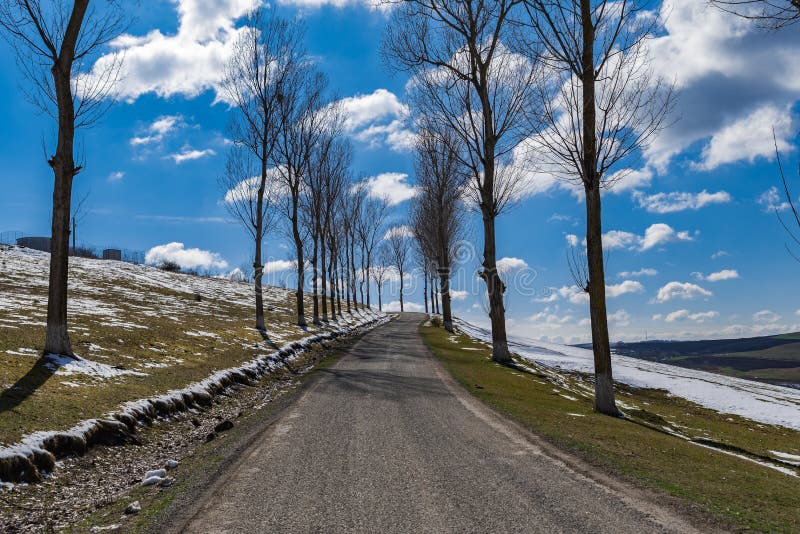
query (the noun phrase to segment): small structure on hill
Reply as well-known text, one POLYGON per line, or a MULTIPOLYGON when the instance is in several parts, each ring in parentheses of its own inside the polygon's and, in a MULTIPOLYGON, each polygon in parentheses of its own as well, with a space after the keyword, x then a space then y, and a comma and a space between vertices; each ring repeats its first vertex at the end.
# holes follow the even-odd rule
POLYGON ((16 244, 21 247, 24 247, 45 252, 51 252, 51 237, 21 237, 16 240, 16 244))
POLYGON ((102 260, 111 260, 122 261, 122 251, 119 249, 104 249, 102 252, 102 260))

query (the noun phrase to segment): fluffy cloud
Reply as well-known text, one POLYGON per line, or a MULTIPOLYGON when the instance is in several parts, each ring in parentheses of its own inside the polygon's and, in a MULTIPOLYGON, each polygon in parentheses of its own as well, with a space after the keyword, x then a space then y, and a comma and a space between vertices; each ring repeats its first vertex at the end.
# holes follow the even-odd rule
POLYGON ((120 74, 122 81, 117 87, 117 98, 133 101, 143 94, 152 93, 164 98, 176 95, 192 98, 208 90, 214 90, 218 100, 223 100, 220 84, 224 69, 242 29, 236 27, 236 21, 260 4, 260 0, 223 0, 212 2, 193 0, 174 0, 177 10, 178 23, 176 34, 164 34, 158 28, 140 36, 124 34, 111 42, 113 52, 98 59, 92 70, 96 74, 103 72, 121 53, 124 57, 120 74))
POLYGON ((620 327, 629 325, 631 317, 630 314, 623 309, 622 309, 608 315, 608 320, 616 326, 620 327))
POLYGON ((639 206, 645 209, 649 212, 662 214, 682 211, 691 209, 696 210, 711 204, 726 203, 731 201, 731 196, 723 190, 712 194, 704 190, 696 194, 685 192, 658 193, 651 195, 646 195, 640 192, 635 192, 633 198, 638 202, 639 206))
POLYGON ((624 249, 645 251, 660 245, 672 242, 691 241, 693 240, 688 231, 677 231, 665 223, 655 223, 646 229, 643 237, 627 231, 613 230, 603 234, 603 241, 604 249, 610 250, 617 249, 624 249))
POLYGON ((396 226, 391 228, 384 234, 383 239, 385 240, 390 238, 396 235, 402 235, 408 238, 413 238, 414 234, 410 227, 406 225, 402 225, 400 226, 396 226))
MULTIPOLYGON (((403 307, 405 312, 420 312, 424 311, 424 306, 420 304, 414 302, 404 301, 403 307)), ((397 301, 392 301, 388 303, 383 305, 384 311, 395 312, 399 312, 401 308, 399 300, 397 301)))
POLYGON ((159 117, 143 129, 141 134, 132 138, 129 142, 132 146, 138 146, 159 143, 168 135, 184 125, 183 117, 180 115, 167 115, 159 117))
POLYGON ((363 183, 367 190, 369 195, 374 198, 386 199, 390 205, 397 205, 416 196, 418 192, 416 188, 410 186, 407 182, 408 175, 403 173, 384 173, 371 177, 367 178, 363 183))
POLYGON ((641 246, 641 250, 647 250, 656 246, 670 242, 691 241, 692 239, 687 231, 682 231, 678 232, 665 223, 656 223, 647 228, 641 246))
POLYGON ((781 316, 770 310, 762 310, 753 314, 753 321, 759 323, 763 324, 768 323, 774 323, 781 319, 781 316))
POLYGON ((177 164, 180 164, 189 161, 204 158, 204 157, 216 155, 216 152, 212 149, 207 149, 199 150, 188 148, 186 148, 179 152, 169 155, 165 157, 171 159, 177 164))
MULTIPOLYGON (((707 320, 717 317, 720 313, 712 311, 692 313, 688 310, 684 309, 680 309, 666 315, 665 320, 667 322, 673 322, 687 320, 699 323, 703 323, 707 320)), ((661 318, 661 315, 657 315, 652 318, 656 320, 661 318)))
POLYGON ((757 203, 763 206, 765 212, 782 211, 788 210, 791 207, 789 202, 785 201, 783 196, 780 195, 777 188, 773 186, 758 197, 757 203))
POLYGON ((268 261, 264 266, 264 273, 267 274, 286 271, 291 269, 295 269, 297 265, 297 261, 283 260, 275 260, 273 261, 268 261))
POLYGON ((644 287, 640 282, 631 280, 626 280, 618 284, 608 285, 606 287, 606 296, 609 298, 613 298, 629 293, 636 293, 644 291, 644 287))
POLYGON ((497 261, 497 269, 498 273, 504 274, 515 270, 527 268, 528 264, 523 260, 519 258, 511 257, 504 257, 497 261))
POLYGON ((378 89, 371 94, 349 97, 339 100, 337 104, 343 111, 345 116, 344 128, 353 138, 374 148, 385 146, 399 152, 409 151, 413 148, 415 140, 413 133, 407 127, 409 112, 408 106, 402 103, 395 94, 385 89, 378 89))
POLYGON ((577 246, 579 242, 579 238, 574 234, 568 234, 565 236, 569 246, 573 247, 577 246))
POLYGON ((223 269, 227 268, 228 264, 219 254, 197 248, 192 248, 186 249, 183 243, 177 242, 173 242, 167 244, 156 246, 147 251, 145 255, 145 263, 156 265, 165 262, 174 262, 184 269, 223 269))
POLYGON ((675 299, 679 299, 688 300, 700 297, 708 297, 712 295, 711 292, 695 284, 687 282, 683 283, 681 282, 673 281, 668 283, 658 290, 656 298, 656 302, 666 302, 675 299))
POLYGON ((723 250, 719 250, 715 252, 709 257, 712 259, 718 259, 722 257, 728 256, 730 255, 727 251, 723 250))
POLYGON ((739 274, 737 270, 729 269, 724 269, 719 271, 708 274, 710 275, 704 276, 701 274, 699 278, 710 282, 714 282, 739 278, 739 274))
POLYGON ((623 278, 637 277, 646 276, 654 276, 658 274, 658 270, 651 268, 643 268, 637 271, 624 271, 617 274, 618 277, 623 278))
POLYGON ((452 301, 457 301, 464 300, 468 297, 468 292, 463 290, 455 290, 451 289, 450 292, 450 296, 452 301))
POLYGON ((653 67, 665 78, 676 82, 675 116, 681 119, 668 124, 645 152, 646 160, 660 171, 664 170, 671 158, 700 142, 702 149, 695 167, 709 170, 726 163, 744 160, 751 161, 758 157, 773 158, 772 131, 774 126, 780 150, 786 150, 796 128, 789 107, 795 102, 800 91, 800 67, 794 59, 800 54, 800 34, 796 32, 763 32, 752 23, 695 0, 664 0, 660 8, 665 27, 663 33, 649 42, 653 67))
POLYGON ((113 171, 115 172, 111 172, 107 178, 107 181, 110 183, 118 182, 122 180, 125 176, 125 172, 121 171, 113 171))

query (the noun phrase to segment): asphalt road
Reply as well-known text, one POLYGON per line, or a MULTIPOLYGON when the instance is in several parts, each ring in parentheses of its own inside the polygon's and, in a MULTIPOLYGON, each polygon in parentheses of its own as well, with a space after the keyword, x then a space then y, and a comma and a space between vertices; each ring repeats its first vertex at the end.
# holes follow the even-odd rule
POLYGON ((193 533, 314 532, 689 532, 692 527, 670 511, 606 483, 552 453, 532 436, 489 410, 454 383, 430 353, 417 332, 422 315, 407 314, 365 335, 294 403, 206 494, 184 531, 193 533))

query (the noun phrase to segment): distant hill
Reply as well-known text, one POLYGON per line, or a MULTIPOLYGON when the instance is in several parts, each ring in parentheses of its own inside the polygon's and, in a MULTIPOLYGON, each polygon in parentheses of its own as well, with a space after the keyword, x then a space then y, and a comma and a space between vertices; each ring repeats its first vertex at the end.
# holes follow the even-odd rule
MULTIPOLYGON (((612 350, 617 354, 689 368, 697 369, 793 387, 800 389, 800 332, 748 338, 684 341, 654 340, 630 343, 620 342, 612 344, 612 350)), ((591 348, 590 344, 578 345, 585 348, 591 348)))

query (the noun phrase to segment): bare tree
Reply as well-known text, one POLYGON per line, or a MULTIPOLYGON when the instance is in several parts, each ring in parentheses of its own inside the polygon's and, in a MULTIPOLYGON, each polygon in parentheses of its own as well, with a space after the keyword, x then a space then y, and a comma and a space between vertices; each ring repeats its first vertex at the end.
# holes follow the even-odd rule
POLYGON ((424 122, 417 135, 415 167, 417 186, 419 193, 413 202, 412 219, 415 236, 430 259, 430 270, 438 275, 441 285, 441 293, 443 317, 443 325, 449 332, 453 331, 450 289, 450 277, 455 250, 456 241, 463 232, 464 216, 462 201, 469 177, 458 156, 457 139, 449 130, 437 131, 433 125, 426 125, 424 122))
POLYGON ((276 149, 281 123, 281 102, 303 58, 303 51, 300 47, 303 32, 284 19, 269 16, 262 10, 257 10, 249 16, 226 66, 222 84, 222 91, 227 101, 233 103, 235 110, 229 129, 234 145, 230 152, 224 173, 219 183, 226 192, 226 206, 232 215, 240 221, 250 234, 254 243, 254 256, 253 261, 255 294, 256 328, 262 331, 266 329, 263 308, 263 240, 272 221, 272 210, 277 189, 275 172, 269 168, 276 149))
POLYGON ((378 247, 377 254, 377 263, 371 267, 369 272, 376 286, 378 294, 378 305, 379 311, 382 311, 382 290, 385 282, 390 271, 392 262, 390 250, 387 245, 384 243, 378 247))
POLYGON ((362 285, 366 284, 366 298, 365 303, 367 307, 371 307, 370 294, 370 271, 372 264, 374 251, 384 232, 384 224, 388 211, 389 202, 384 198, 375 198, 366 193, 363 197, 363 204, 360 211, 360 216, 356 224, 356 232, 362 252, 363 264, 362 285))
POLYGON ((534 111, 533 90, 538 75, 535 64, 517 52, 522 46, 511 17, 520 9, 522 0, 467 0, 459 2, 442 2, 438 0, 407 0, 396 9, 387 31, 384 46, 387 59, 398 67, 411 73, 411 99, 417 112, 442 129, 450 129, 459 139, 459 157, 470 174, 472 190, 482 215, 484 244, 481 277, 487 285, 493 344, 492 357, 497 362, 511 362, 506 333, 504 299, 505 287, 497 271, 496 259, 495 222, 514 195, 519 183, 514 167, 508 164, 514 149, 528 136, 531 123, 528 116, 534 111))
POLYGON ((709 0, 710 4, 722 10, 747 19, 756 21, 761 26, 768 29, 780 29, 800 21, 800 0, 709 0))
POLYGON ((401 312, 404 312, 404 277, 410 249, 410 237, 408 227, 392 227, 388 232, 386 240, 392 259, 393 265, 397 271, 399 278, 399 297, 401 312))
POLYGON ((296 299, 297 325, 306 326, 304 303, 305 265, 303 227, 300 220, 301 209, 305 186, 305 177, 314 148, 324 132, 327 124, 326 103, 323 95, 327 82, 325 76, 314 69, 304 54, 303 59, 289 76, 279 99, 280 123, 278 139, 273 160, 280 175, 285 192, 284 212, 289 224, 289 232, 293 241, 297 258, 297 280, 296 299))
POLYGON ((43 2, 39 0, 5 0, 0 3, 0 27, 16 53, 18 68, 31 85, 24 89, 30 101, 57 122, 57 139, 54 154, 46 159, 54 174, 54 181, 51 232, 51 248, 45 353, 73 355, 67 327, 67 293, 72 182, 84 166, 74 160, 75 130, 93 125, 107 109, 111 92, 118 77, 121 56, 112 56, 112 60, 89 71, 88 67, 97 57, 102 48, 123 31, 125 24, 123 7, 111 1, 99 8, 89 6, 89 0, 43 2))
POLYGON ((624 0, 620 2, 583 0, 525 0, 530 22, 544 48, 542 59, 547 66, 552 81, 541 89, 542 111, 548 126, 536 137, 537 155, 545 158, 545 168, 583 186, 585 194, 588 280, 583 288, 589 295, 595 370, 595 410, 612 416, 619 413, 615 405, 607 317, 601 215, 601 189, 612 185, 622 174, 608 172, 622 161, 629 163, 660 129, 671 103, 672 89, 653 74, 647 63, 645 44, 657 21, 643 12, 644 2, 637 0, 624 0))

